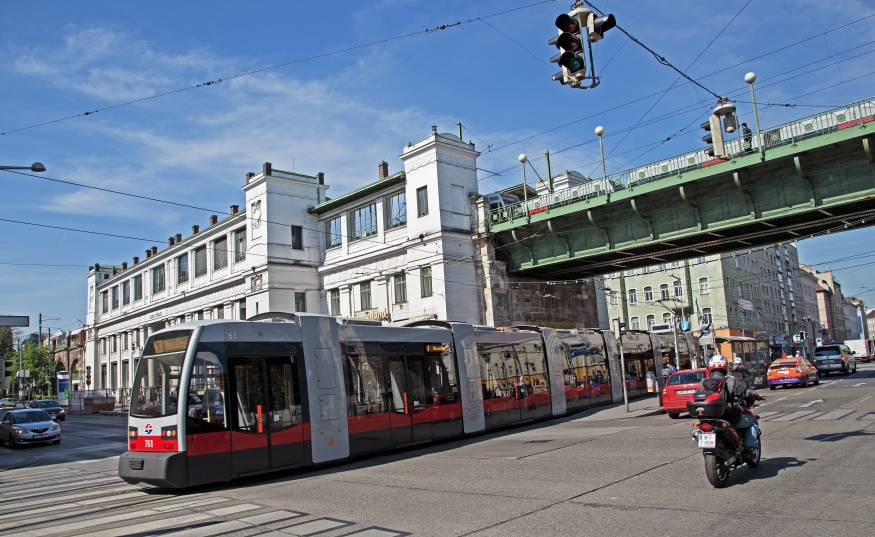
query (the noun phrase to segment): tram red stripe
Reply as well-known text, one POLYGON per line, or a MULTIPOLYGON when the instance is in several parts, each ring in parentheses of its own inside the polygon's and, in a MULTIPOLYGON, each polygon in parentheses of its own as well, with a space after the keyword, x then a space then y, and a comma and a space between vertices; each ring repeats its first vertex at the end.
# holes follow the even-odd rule
POLYGON ((232 432, 232 442, 234 451, 249 449, 267 448, 268 444, 267 439, 267 435, 263 434, 251 433, 232 432))
POLYGON ((193 435, 186 435, 186 441, 187 451, 190 456, 194 456, 227 452, 231 450, 231 433, 227 431, 219 431, 221 432, 204 433, 193 435))

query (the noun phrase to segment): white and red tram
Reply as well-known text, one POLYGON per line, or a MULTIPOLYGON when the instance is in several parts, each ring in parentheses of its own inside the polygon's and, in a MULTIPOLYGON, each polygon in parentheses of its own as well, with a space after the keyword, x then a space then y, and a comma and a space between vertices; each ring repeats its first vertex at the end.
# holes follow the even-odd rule
POLYGON ((553 417, 622 399, 622 386, 610 379, 620 377, 615 341, 611 332, 554 330, 549 328, 519 327, 503 331, 457 323, 424 320, 401 328, 345 323, 328 316, 278 313, 265 314, 246 321, 198 321, 174 326, 153 334, 146 343, 134 378, 129 419, 129 450, 119 458, 119 474, 127 482, 179 488, 279 470, 314 465, 436 441, 553 417))

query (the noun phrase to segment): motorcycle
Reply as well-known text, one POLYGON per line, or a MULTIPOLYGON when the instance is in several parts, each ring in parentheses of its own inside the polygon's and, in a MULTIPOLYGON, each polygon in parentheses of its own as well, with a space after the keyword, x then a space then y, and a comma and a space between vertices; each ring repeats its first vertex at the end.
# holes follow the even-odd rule
MULTIPOLYGON (((706 475, 713 487, 722 488, 728 484, 731 471, 736 468, 745 464, 752 468, 759 466, 762 451, 761 432, 757 425, 753 425, 753 431, 758 443, 754 448, 745 450, 741 432, 729 422, 721 418, 728 409, 726 403, 722 402, 717 405, 708 405, 709 401, 691 401, 687 404, 691 415, 700 419, 694 424, 693 439, 703 451, 706 475)), ((751 407, 735 404, 737 408, 744 414, 757 418, 751 407)))

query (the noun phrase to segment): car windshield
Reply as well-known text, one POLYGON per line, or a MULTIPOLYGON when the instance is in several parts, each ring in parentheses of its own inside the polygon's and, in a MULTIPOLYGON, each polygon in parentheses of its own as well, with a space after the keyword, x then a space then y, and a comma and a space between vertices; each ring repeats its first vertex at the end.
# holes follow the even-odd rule
POLYGON ((778 363, 773 363, 770 368, 771 369, 779 369, 791 367, 795 367, 797 363, 793 362, 780 362, 778 363))
POLYGON ((143 356, 138 365, 132 388, 131 406, 130 415, 137 417, 160 417, 176 414, 177 408, 176 401, 185 353, 192 331, 186 330, 162 333, 150 339, 144 349, 143 356))
POLYGON ((819 347, 815 349, 815 356, 827 356, 840 355, 841 353, 838 347, 819 347))
POLYGON ((668 385, 689 384, 699 384, 705 377, 705 371, 700 372, 692 372, 680 373, 672 375, 668 381, 668 385))
POLYGON ((40 401, 36 401, 38 402, 36 404, 38 408, 54 408, 59 406, 60 405, 56 402, 52 400, 44 400, 40 401))
POLYGON ((50 421, 48 414, 44 411, 40 410, 32 410, 34 411, 19 412, 14 415, 14 419, 16 424, 50 421))

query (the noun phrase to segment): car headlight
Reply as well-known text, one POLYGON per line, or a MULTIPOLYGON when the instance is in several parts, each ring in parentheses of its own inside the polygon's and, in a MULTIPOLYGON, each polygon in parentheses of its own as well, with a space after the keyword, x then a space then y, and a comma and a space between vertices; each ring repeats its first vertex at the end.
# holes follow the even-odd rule
POLYGON ((58 424, 54 424, 51 426, 51 430, 60 430, 60 426, 58 424))
POLYGON ((18 428, 14 428, 13 431, 14 433, 19 434, 25 434, 29 432, 28 430, 18 428))

